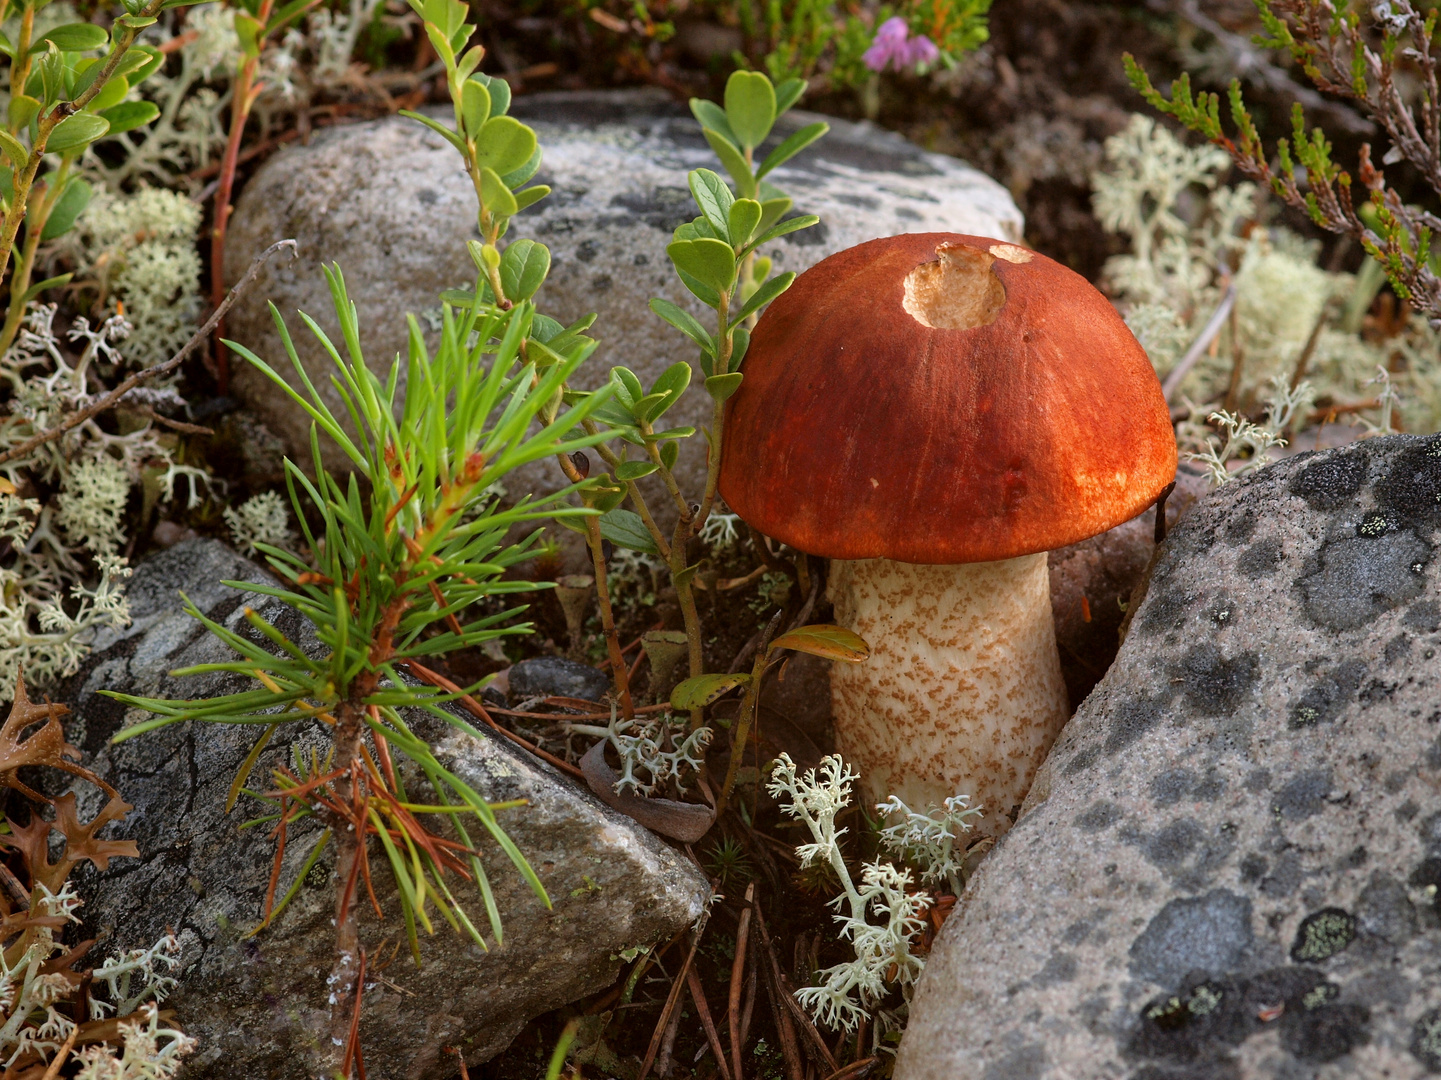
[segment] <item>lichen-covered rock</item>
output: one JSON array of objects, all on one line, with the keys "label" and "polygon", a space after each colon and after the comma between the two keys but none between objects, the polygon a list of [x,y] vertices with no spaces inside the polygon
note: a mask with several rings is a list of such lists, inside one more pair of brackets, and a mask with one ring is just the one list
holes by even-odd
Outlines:
[{"label": "lichen-covered rock", "polygon": [[[241,822],[264,813],[263,805],[244,797],[231,815],[224,812],[227,791],[256,734],[256,729],[194,724],[175,726],[111,747],[107,741],[127,719],[125,708],[95,692],[103,688],[148,695],[213,696],[245,682],[234,676],[169,677],[172,668],[230,658],[216,639],[179,609],[181,588],[207,615],[237,629],[248,603],[303,641],[300,620],[265,597],[223,586],[221,580],[266,581],[263,571],[212,540],[187,540],[141,564],[129,588],[135,622],[127,631],[106,634],[63,697],[75,710],[66,725],[69,737],[136,808],[115,833],[136,840],[141,858],[114,860],[107,872],[84,878],[86,935],[100,938],[97,952],[151,942],[174,926],[183,949],[179,988],[167,1003],[199,1045],[186,1077],[311,1077],[308,1049],[323,1029],[334,936],[331,857],[323,855],[273,927],[247,937],[260,918],[275,849],[267,826],[241,830]],[[382,856],[372,859],[374,885],[388,919],[377,922],[362,897],[361,941],[378,973],[365,994],[361,1033],[369,1077],[413,1080],[454,1075],[455,1059],[442,1048],[458,1044],[473,1063],[503,1050],[528,1019],[603,987],[615,977],[625,951],[666,939],[698,916],[710,892],[692,863],[561,775],[498,740],[471,737],[424,713],[407,717],[435,743],[439,760],[491,800],[527,799],[528,805],[501,813],[503,825],[538,873],[555,907],[547,911],[487,836],[478,842],[504,921],[505,943],[485,953],[439,920],[434,936],[421,932],[422,967],[409,960],[391,876]],[[291,828],[280,880],[282,893],[296,880],[319,835],[312,820]],[[265,788],[272,768],[283,764],[292,737],[278,737],[251,774],[251,786]],[[449,885],[479,927],[487,927],[484,910],[473,884],[451,880]],[[298,735],[306,753],[326,745],[314,730]]]},{"label": "lichen-covered rock", "polygon": [[917,993],[896,1080],[1110,1077],[1158,1080],[1379,1077],[1407,1080],[1441,1070],[1441,570],[1441,437],[1398,436],[1296,457],[1234,482],[1198,503],[1169,538],[1117,661],[1059,738],[1020,821],[982,866],[941,934]]},{"label": "lichen-covered rock", "polygon": [[[272,299],[291,323],[297,348],[319,386],[329,392],[330,361],[293,314],[300,308],[333,334],[337,328],[321,265],[339,262],[358,313],[368,363],[380,371],[406,346],[406,313],[437,315],[440,291],[473,282],[476,274],[464,241],[475,236],[475,192],[453,148],[416,122],[399,117],[324,132],[310,145],[279,152],[251,178],[236,208],[227,239],[227,280],[237,280],[255,254],[282,237],[298,239],[300,257],[284,266],[276,259],[227,317],[227,333],[287,374],[291,373],[265,303]],[[688,169],[720,168],[690,113],[658,90],[540,94],[516,99],[511,113],[535,127],[546,157],[537,181],[552,185],[553,193],[514,221],[510,237],[530,236],[550,246],[554,266],[539,300],[542,310],[567,322],[593,311],[600,315],[592,332],[602,343],[581,382],[596,386],[616,363],[634,369],[647,384],[678,359],[694,361],[695,346],[649,311],[648,300],[659,295],[687,307],[709,326],[715,317],[679,284],[665,252],[674,228],[697,214],[687,188]],[[873,127],[831,119],[832,133],[769,176],[804,212],[820,215],[822,224],[767,245],[779,271],[800,271],[835,252],[873,238],[905,232],[952,231],[1020,240],[1022,217],[1003,187],[955,159],[928,152]],[[302,461],[310,461],[309,418],[236,357],[235,389]],[[506,480],[512,495],[557,488],[564,480],[554,463],[542,461]],[[685,490],[700,492],[705,443],[698,437],[683,443],[680,469]],[[704,393],[693,392],[666,416],[669,425],[709,423],[712,403]],[[820,117],[792,112],[777,125],[776,139]]]}]

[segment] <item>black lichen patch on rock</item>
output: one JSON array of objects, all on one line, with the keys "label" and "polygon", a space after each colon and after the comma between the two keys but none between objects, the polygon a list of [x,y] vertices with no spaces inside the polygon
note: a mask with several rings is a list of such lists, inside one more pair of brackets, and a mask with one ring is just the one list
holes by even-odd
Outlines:
[{"label": "black lichen patch on rock", "polygon": [[1413,1028],[1413,1035],[1409,1048],[1411,1053],[1429,1069],[1435,1071],[1441,1071],[1441,1009],[1434,1009],[1419,1017]]},{"label": "black lichen patch on rock", "polygon": [[1393,946],[1402,946],[1417,933],[1419,928],[1417,914],[1405,887],[1391,876],[1378,871],[1373,874],[1372,879],[1359,898],[1357,912],[1357,928],[1361,934],[1377,938]]},{"label": "black lichen patch on rock", "polygon": [[1166,869],[1176,868],[1199,846],[1205,837],[1205,831],[1194,818],[1184,818],[1167,825],[1145,843],[1142,849],[1144,856],[1153,864]]},{"label": "black lichen patch on rock", "polygon": [[1432,855],[1426,857],[1415,868],[1409,876],[1410,884],[1420,890],[1430,900],[1433,910],[1441,917],[1441,856]]},{"label": "black lichen patch on rock", "polygon": [[1378,616],[1420,595],[1425,585],[1424,573],[1432,555],[1432,548],[1408,529],[1374,537],[1354,536],[1328,542],[1320,549],[1318,569],[1296,581],[1302,593],[1306,613],[1316,624],[1339,632],[1367,626]]},{"label": "black lichen patch on rock", "polygon": [[1289,966],[1267,970],[1253,976],[1189,974],[1174,993],[1160,995],[1144,1005],[1124,1051],[1131,1057],[1190,1064],[1196,1076],[1225,1075],[1209,1069],[1224,1069],[1231,1061],[1231,1051],[1253,1036],[1277,1026],[1282,1046],[1297,1058],[1312,1062],[1334,1061],[1368,1040],[1369,1009],[1359,1004],[1338,1002],[1340,988],[1315,970]]},{"label": "black lichen patch on rock", "polygon": [[1328,456],[1309,464],[1293,477],[1289,485],[1290,492],[1305,499],[1314,510],[1328,511],[1335,510],[1346,504],[1360,489],[1367,478],[1369,460],[1363,451],[1357,449]]},{"label": "black lichen patch on rock", "polygon": [[1233,713],[1244,700],[1258,678],[1259,662],[1255,654],[1243,653],[1227,659],[1215,643],[1207,641],[1194,646],[1182,659],[1175,676],[1183,680],[1186,702],[1203,715],[1213,716]]},{"label": "black lichen patch on rock", "polygon": [[1168,588],[1153,575],[1151,586],[1146,599],[1144,611],[1140,620],[1141,628],[1148,633],[1159,633],[1182,629],[1193,598],[1187,592]]},{"label": "black lichen patch on rock", "polygon": [[1085,832],[1098,832],[1110,827],[1122,816],[1122,811],[1117,804],[1107,801],[1100,801],[1093,804],[1075,818],[1074,823],[1077,828]]},{"label": "black lichen patch on rock", "polygon": [[1258,541],[1246,549],[1237,560],[1237,568],[1246,578],[1253,579],[1268,576],[1276,571],[1285,558],[1283,547],[1278,539],[1269,537]]},{"label": "black lichen patch on rock", "polygon": [[1195,772],[1182,766],[1159,774],[1150,781],[1149,791],[1152,801],[1159,807],[1169,807],[1181,800],[1192,788],[1196,781]]},{"label": "black lichen patch on rock", "polygon": [[1291,958],[1298,962],[1319,963],[1329,959],[1348,948],[1357,937],[1356,917],[1343,909],[1331,907],[1321,909],[1309,915],[1301,922],[1290,952]]},{"label": "black lichen patch on rock", "polygon": [[1294,730],[1331,722],[1350,704],[1366,673],[1366,664],[1354,659],[1341,662],[1329,675],[1318,680],[1294,703],[1289,712],[1288,727]]},{"label": "black lichen patch on rock", "polygon": [[1395,456],[1385,474],[1374,486],[1377,503],[1384,509],[1397,513],[1420,525],[1434,525],[1441,521],[1441,437],[1432,436],[1405,450]]},{"label": "black lichen patch on rock", "polygon": [[1104,744],[1104,750],[1109,754],[1114,754],[1133,744],[1158,723],[1162,714],[1162,702],[1142,697],[1121,702],[1114,710],[1114,718]]},{"label": "black lichen patch on rock", "polygon": [[1422,600],[1411,605],[1402,621],[1406,627],[1426,633],[1434,633],[1441,630],[1441,604],[1434,600]]},{"label": "black lichen patch on rock", "polygon": [[1200,897],[1175,899],[1168,902],[1129,947],[1130,969],[1133,975],[1164,984],[1174,982],[1188,971],[1221,972],[1232,968],[1253,941],[1251,900],[1219,887]]},{"label": "black lichen patch on rock", "polygon": [[1274,795],[1272,801],[1272,812],[1282,819],[1294,821],[1304,820],[1317,814],[1324,808],[1326,798],[1334,784],[1330,768],[1303,772],[1282,786]]}]

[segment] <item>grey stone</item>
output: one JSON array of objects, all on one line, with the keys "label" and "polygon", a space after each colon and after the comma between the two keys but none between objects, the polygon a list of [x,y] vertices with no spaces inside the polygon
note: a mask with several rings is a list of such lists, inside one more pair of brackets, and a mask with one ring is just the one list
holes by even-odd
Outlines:
[{"label": "grey stone", "polygon": [[[222,673],[175,679],[172,668],[234,658],[209,632],[179,609],[178,589],[211,617],[240,632],[247,604],[305,642],[301,621],[267,597],[221,585],[223,579],[264,583],[264,572],[214,541],[189,539],[140,564],[130,585],[133,626],[104,635],[63,697],[75,710],[66,728],[91,765],[137,806],[115,833],[136,840],[141,858],[113,860],[108,871],[83,878],[85,935],[99,938],[96,954],[153,941],[167,926],[175,928],[183,949],[179,988],[167,1003],[199,1045],[186,1077],[312,1077],[307,1051],[323,1028],[333,945],[333,873],[328,853],[306,877],[290,906],[268,930],[246,937],[259,920],[275,848],[267,828],[239,828],[262,805],[243,797],[232,815],[224,812],[227,789],[256,736],[254,728],[181,724],[110,747],[108,739],[133,717],[98,689],[177,697],[211,696],[248,685],[248,678]],[[391,949],[405,937],[390,873],[380,852],[372,858],[374,885],[387,919],[378,921],[362,898],[361,943],[376,963],[391,960],[365,993],[361,1032],[369,1077],[415,1080],[453,1076],[456,1061],[442,1048],[459,1044],[474,1063],[501,1051],[530,1018],[608,985],[631,950],[666,939],[698,916],[710,891],[692,863],[549,767],[488,736],[473,737],[421,712],[406,719],[432,742],[442,763],[491,800],[526,799],[528,805],[500,812],[503,826],[538,873],[554,906],[547,911],[488,836],[477,839],[504,923],[504,944],[483,951],[439,921],[434,936],[421,931],[421,967]],[[327,744],[322,732],[311,728],[283,738],[261,755],[250,782],[259,788],[296,741],[306,754]],[[320,832],[311,819],[291,827],[280,879],[282,891],[295,881]],[[451,879],[450,886],[480,928],[488,925],[474,884]],[[409,774],[411,793],[424,796],[422,782]]]},{"label": "grey stone", "polygon": [[[337,329],[321,265],[339,262],[356,305],[367,362],[380,371],[406,346],[406,313],[436,312],[439,292],[475,281],[464,240],[475,236],[475,194],[454,150],[418,123],[400,117],[322,132],[309,144],[273,156],[248,183],[236,207],[227,239],[227,280],[237,280],[256,253],[281,237],[298,239],[300,257],[287,265],[272,264],[227,317],[227,334],[291,375],[265,302],[274,300],[291,325],[296,346],[318,385],[329,391],[329,362],[293,312],[304,310],[333,336]],[[592,332],[602,343],[580,381],[587,386],[603,382],[612,364],[629,366],[648,382],[676,360],[694,360],[694,346],[647,309],[650,297],[666,297],[710,322],[715,317],[679,285],[664,250],[674,228],[696,214],[685,181],[688,169],[719,167],[689,112],[658,91],[541,94],[517,98],[511,113],[536,127],[546,157],[538,179],[552,186],[553,194],[514,220],[510,237],[530,236],[551,247],[553,272],[539,298],[543,311],[567,322],[593,311],[600,315]],[[779,271],[801,271],[828,255],[876,237],[908,232],[951,231],[1020,240],[1023,220],[1005,188],[953,158],[930,153],[868,125],[830,119],[832,133],[768,177],[795,199],[797,211],[820,215],[823,223],[767,246]],[[310,461],[309,419],[236,357],[235,390],[287,444],[296,460]],[[553,461],[530,466],[506,481],[512,495],[553,490],[564,482]],[[684,441],[679,469],[685,491],[700,491],[704,467],[704,440]],[[675,425],[708,423],[713,403],[697,388],[666,416]],[[777,125],[778,139],[818,116],[792,112]]]},{"label": "grey stone", "polygon": [[511,700],[517,702],[527,698],[550,696],[565,696],[600,702],[611,688],[609,676],[595,668],[563,657],[543,656],[521,661],[510,668],[508,684]]},{"label": "grey stone", "polygon": [[[1199,500],[1164,544],[1143,600],[1115,662],[1059,738],[1018,823],[980,867],[940,934],[916,994],[895,1072],[897,1080],[976,1080],[1013,1070],[1023,1055],[1033,1080],[1088,1077],[1260,1080],[1266,1078],[1418,1077],[1441,1066],[1441,866],[1441,752],[1441,627],[1436,549],[1441,539],[1441,437],[1396,436],[1289,459],[1238,480]],[[1071,979],[1039,978],[1063,953],[1075,961]]]}]

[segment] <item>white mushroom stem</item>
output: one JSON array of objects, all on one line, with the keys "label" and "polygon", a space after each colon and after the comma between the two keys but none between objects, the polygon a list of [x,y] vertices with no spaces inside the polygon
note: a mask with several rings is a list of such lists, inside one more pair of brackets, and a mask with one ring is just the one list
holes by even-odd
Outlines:
[{"label": "white mushroom stem", "polygon": [[959,794],[985,810],[976,821],[980,833],[1003,834],[1070,711],[1054,634],[1046,553],[1002,561],[953,565],[920,565],[884,560],[832,561],[828,586],[837,621],[867,640],[872,654],[864,664],[833,664],[831,676],[836,746],[842,757],[860,772],[862,792],[871,805],[895,793],[915,812]]}]

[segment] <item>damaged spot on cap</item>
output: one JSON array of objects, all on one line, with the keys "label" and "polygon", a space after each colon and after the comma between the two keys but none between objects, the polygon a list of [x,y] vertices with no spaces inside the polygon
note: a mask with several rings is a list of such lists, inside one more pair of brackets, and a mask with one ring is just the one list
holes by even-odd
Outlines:
[{"label": "damaged spot on cap", "polygon": [[902,304],[906,312],[924,326],[937,329],[970,329],[987,325],[995,321],[1006,301],[1005,287],[991,269],[996,256],[967,244],[945,243],[936,248],[937,259],[917,265],[904,279]]},{"label": "damaged spot on cap", "polygon": [[1024,248],[1010,244],[995,244],[990,247],[989,251],[995,257],[1014,264],[1022,264],[1030,262],[1034,258],[1034,253]]}]

